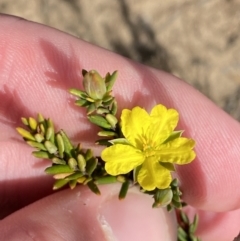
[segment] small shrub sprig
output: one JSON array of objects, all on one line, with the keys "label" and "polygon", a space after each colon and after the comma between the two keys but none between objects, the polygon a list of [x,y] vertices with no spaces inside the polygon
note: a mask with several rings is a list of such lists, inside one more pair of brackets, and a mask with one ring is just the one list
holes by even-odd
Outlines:
[{"label": "small shrub sprig", "polygon": [[[44,170],[56,180],[53,186],[54,191],[66,185],[73,189],[78,185],[86,185],[95,194],[100,195],[99,185],[120,182],[121,186],[119,193],[119,199],[124,199],[127,194],[129,187],[138,186],[141,192],[152,196],[154,200],[152,207],[165,207],[169,210],[182,208],[184,204],[181,199],[182,194],[179,188],[177,179],[172,179],[171,172],[175,171],[174,164],[181,165],[187,164],[194,160],[196,155],[193,149],[195,144],[194,140],[182,137],[183,131],[175,131],[179,118],[178,112],[174,109],[168,109],[162,105],[157,105],[151,110],[150,114],[140,107],[135,107],[131,110],[124,109],[119,120],[117,116],[117,102],[112,93],[112,89],[117,77],[117,71],[102,77],[96,70],[82,70],[84,90],[70,89],[70,93],[76,97],[75,105],[86,108],[87,117],[90,122],[100,128],[96,144],[105,146],[100,156],[94,156],[92,149],[85,149],[80,144],[74,145],[63,130],[56,130],[52,121],[40,114],[35,118],[21,118],[25,128],[18,127],[17,130],[27,144],[36,149],[32,153],[35,157],[50,160],[52,164]],[[185,214],[181,212],[178,233],[178,240],[182,241],[186,240],[199,241],[194,235],[197,225],[196,219],[191,225]]]},{"label": "small shrub sprig", "polygon": [[200,241],[200,239],[199,238],[195,236],[195,232],[197,228],[198,224],[198,215],[195,215],[193,221],[194,222],[190,222],[190,221],[186,214],[181,210],[180,212],[179,210],[178,221],[178,241]]}]

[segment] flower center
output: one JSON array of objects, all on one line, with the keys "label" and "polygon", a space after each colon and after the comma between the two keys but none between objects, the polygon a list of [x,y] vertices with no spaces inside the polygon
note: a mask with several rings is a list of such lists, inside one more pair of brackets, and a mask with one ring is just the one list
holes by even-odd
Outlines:
[{"label": "flower center", "polygon": [[144,137],[142,138],[143,150],[145,157],[147,157],[154,156],[156,152],[155,151],[154,145],[155,143],[153,141],[149,140]]}]

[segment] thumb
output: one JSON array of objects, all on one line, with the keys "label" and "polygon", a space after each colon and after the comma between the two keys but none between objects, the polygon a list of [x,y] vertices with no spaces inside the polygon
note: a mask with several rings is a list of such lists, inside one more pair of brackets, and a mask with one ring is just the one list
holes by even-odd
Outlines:
[{"label": "thumb", "polygon": [[152,199],[148,196],[140,193],[134,188],[130,190],[125,200],[119,201],[117,197],[120,185],[109,185],[101,188],[101,196],[97,196],[84,187],[80,187],[73,190],[67,190],[61,191],[38,201],[16,212],[2,220],[0,226],[0,231],[2,240],[29,240],[29,238],[36,240],[58,240],[107,241],[126,241],[130,240],[147,241],[145,240],[158,241],[162,240],[167,241],[176,240],[176,223],[174,217],[174,213],[169,213],[163,209],[152,209],[151,206]]},{"label": "thumb", "polygon": [[144,241],[148,240],[155,241],[169,241],[176,240],[176,224],[175,217],[173,212],[168,213],[166,209],[153,209],[151,206],[153,202],[153,199],[146,195],[141,193],[135,188],[131,189],[127,195],[126,199],[119,201],[118,197],[119,187],[118,185],[115,185],[110,192],[102,203],[99,209],[100,220],[103,230],[108,231],[105,233],[109,233],[109,240],[119,241],[132,240]]}]

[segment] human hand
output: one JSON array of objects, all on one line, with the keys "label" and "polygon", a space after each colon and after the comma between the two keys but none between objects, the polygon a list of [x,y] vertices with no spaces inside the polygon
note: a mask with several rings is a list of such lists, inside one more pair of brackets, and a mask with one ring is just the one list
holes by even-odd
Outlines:
[{"label": "human hand", "polygon": [[[109,71],[119,70],[119,76],[114,88],[114,92],[119,104],[119,109],[140,106],[150,110],[157,102],[176,109],[180,112],[180,121],[178,129],[185,129],[185,136],[195,139],[197,158],[190,164],[176,169],[184,195],[184,200],[193,207],[188,209],[188,213],[199,212],[200,220],[197,234],[204,241],[216,240],[220,241],[231,240],[239,233],[240,207],[240,193],[238,189],[240,164],[238,157],[240,151],[238,138],[240,131],[239,123],[230,117],[192,87],[174,77],[163,72],[146,67],[55,30],[17,18],[0,16],[0,93],[1,97],[0,110],[0,168],[1,172],[0,193],[1,217],[6,216],[0,223],[1,240],[27,240],[37,238],[41,240],[111,240],[113,234],[117,240],[139,240],[164,241],[177,239],[174,232],[176,225],[173,213],[168,213],[162,209],[151,209],[152,199],[134,189],[130,191],[125,201],[119,201],[117,197],[119,189],[119,185],[102,186],[100,198],[83,187],[79,187],[74,190],[64,190],[51,194],[52,178],[44,175],[43,170],[50,163],[37,160],[31,155],[31,149],[21,141],[14,128],[20,125],[21,116],[34,116],[39,112],[52,119],[59,128],[63,128],[73,140],[87,146],[94,142],[96,130],[86,121],[84,111],[74,106],[67,92],[69,88],[81,86],[81,69],[97,69],[102,75]],[[30,205],[22,209],[26,204]]]}]

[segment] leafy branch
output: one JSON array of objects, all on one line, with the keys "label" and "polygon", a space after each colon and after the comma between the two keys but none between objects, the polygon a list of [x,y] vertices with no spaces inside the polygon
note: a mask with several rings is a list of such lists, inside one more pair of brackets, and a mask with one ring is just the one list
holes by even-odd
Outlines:
[{"label": "leafy branch", "polygon": [[[129,187],[135,185],[139,185],[136,178],[139,167],[126,174],[114,176],[107,173],[105,169],[105,162],[99,157],[94,156],[92,149],[83,149],[81,144],[74,145],[63,130],[56,131],[53,123],[51,119],[46,119],[43,115],[38,114],[37,118],[30,117],[21,119],[25,127],[24,128],[18,127],[17,131],[23,138],[26,143],[36,149],[32,153],[36,158],[47,159],[51,160],[51,165],[45,169],[45,173],[52,175],[55,180],[53,187],[54,191],[68,185],[72,190],[78,184],[87,186],[94,193],[100,196],[100,191],[98,185],[118,182],[122,184],[119,193],[119,199],[123,199],[127,194]],[[115,98],[112,94],[112,89],[117,77],[117,70],[111,74],[107,73],[105,77],[101,77],[97,71],[93,70],[90,71],[82,70],[84,91],[77,89],[70,89],[70,93],[77,98],[75,104],[78,106],[86,108],[88,120],[93,124],[97,125],[101,130],[97,133],[101,139],[95,142],[100,145],[110,146],[116,143],[126,144],[122,134],[119,121],[116,116],[117,110],[117,102]],[[182,194],[179,188],[178,179],[173,179],[168,188],[162,189],[155,188],[153,191],[147,191],[140,187],[142,192],[152,196],[154,200],[152,207],[166,207],[169,211],[173,209],[179,210],[185,205],[182,201],[181,196]],[[198,218],[196,215],[192,224],[186,215],[181,211],[179,217],[178,241],[201,241],[194,234],[196,230],[198,222]],[[174,131],[165,142],[166,143],[180,137],[183,131]],[[173,164],[164,162],[160,164],[170,171],[175,171]]]}]

